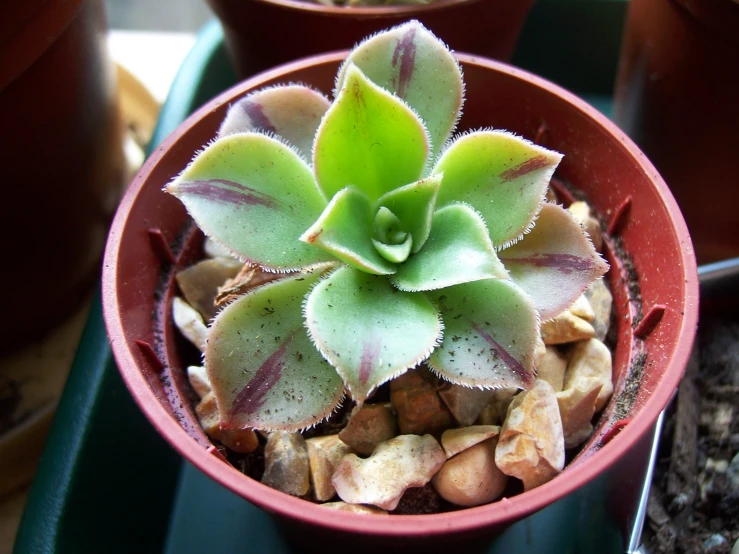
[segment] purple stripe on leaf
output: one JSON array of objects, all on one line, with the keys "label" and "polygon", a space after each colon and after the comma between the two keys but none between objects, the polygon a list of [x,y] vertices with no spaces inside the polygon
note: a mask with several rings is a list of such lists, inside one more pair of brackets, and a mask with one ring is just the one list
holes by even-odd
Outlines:
[{"label": "purple stripe on leaf", "polygon": [[221,179],[185,181],[178,184],[177,188],[179,194],[188,194],[210,199],[212,201],[224,204],[247,205],[251,206],[258,205],[273,209],[277,207],[278,201],[271,196],[260,192],[233,181]]},{"label": "purple stripe on leaf", "polygon": [[263,406],[266,401],[265,396],[280,380],[285,362],[285,356],[287,348],[298,332],[296,328],[280,346],[260,367],[255,375],[236,397],[231,410],[232,415],[253,413]]},{"label": "purple stripe on leaf", "polygon": [[267,132],[278,133],[269,119],[264,112],[263,106],[261,104],[250,99],[248,99],[241,102],[241,107],[255,128]]},{"label": "purple stripe on leaf", "polygon": [[512,167],[501,173],[501,181],[504,182],[516,179],[546,166],[550,163],[550,160],[546,157],[542,155],[538,155],[523,162],[513,167]]},{"label": "purple stripe on leaf", "polygon": [[359,371],[359,379],[362,384],[366,384],[371,375],[372,370],[377,362],[380,351],[380,346],[378,342],[368,340],[363,342],[362,356],[361,357]]},{"label": "purple stripe on leaf", "polygon": [[506,350],[490,335],[476,323],[468,319],[470,325],[492,348],[506,366],[521,379],[522,385],[527,388],[533,385],[533,375],[526,370],[521,363],[517,360]]},{"label": "purple stripe on leaf", "polygon": [[396,69],[399,61],[400,65],[398,72],[398,78],[393,77],[393,86],[397,91],[397,95],[401,98],[405,98],[413,73],[415,65],[416,47],[415,38],[416,28],[412,26],[403,36],[396,46],[393,54],[392,63],[393,68]]},{"label": "purple stripe on leaf", "polygon": [[590,272],[596,269],[597,260],[589,258],[585,258],[570,254],[537,254],[527,257],[504,257],[505,264],[514,263],[529,265],[542,268],[544,267],[556,270],[562,273],[569,274],[573,272]]}]

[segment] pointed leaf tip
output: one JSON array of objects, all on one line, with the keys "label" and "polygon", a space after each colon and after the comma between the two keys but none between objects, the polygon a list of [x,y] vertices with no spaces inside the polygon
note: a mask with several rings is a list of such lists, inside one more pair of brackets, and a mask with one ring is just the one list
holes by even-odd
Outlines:
[{"label": "pointed leaf tip", "polygon": [[373,201],[385,193],[420,178],[426,163],[429,147],[427,135],[423,124],[410,108],[396,97],[374,84],[355,66],[350,64],[344,84],[320,125],[315,138],[313,153],[315,175],[321,189],[328,199],[351,183],[363,192]]},{"label": "pointed leaf tip", "polygon": [[435,308],[423,294],[402,292],[393,288],[386,279],[345,267],[337,270],[317,285],[309,295],[305,308],[306,324],[315,343],[328,361],[337,368],[353,398],[360,404],[378,386],[423,361],[435,347],[441,335],[442,327]]},{"label": "pointed leaf tip", "polygon": [[326,204],[309,167],[292,149],[276,139],[255,133],[233,135],[219,139],[207,147],[167,189],[181,200],[204,233],[247,261],[275,270],[287,270],[332,260],[331,256],[298,240],[302,233],[318,218]]},{"label": "pointed leaf tip", "polygon": [[245,295],[226,307],[215,319],[210,331],[205,353],[206,369],[211,382],[224,427],[293,430],[301,429],[317,423],[329,415],[339,403],[343,394],[343,383],[333,367],[326,363],[311,342],[303,325],[301,308],[306,294],[320,278],[321,268],[270,283]]},{"label": "pointed leaf tip", "polygon": [[437,202],[439,207],[458,201],[470,204],[481,214],[488,226],[490,236],[496,248],[500,249],[517,240],[530,228],[543,202],[549,182],[562,157],[559,153],[548,150],[505,131],[479,131],[460,137],[444,151],[434,168],[434,172],[445,172]]},{"label": "pointed leaf tip", "polygon": [[553,204],[545,204],[542,208],[534,229],[519,242],[500,252],[499,256],[509,270],[512,278],[533,300],[543,320],[551,319],[569,307],[587,288],[594,281],[606,273],[609,266],[598,254],[582,228],[565,209]]},{"label": "pointed leaf tip", "polygon": [[500,280],[481,280],[433,292],[431,297],[439,305],[445,326],[445,335],[442,343],[429,358],[429,365],[444,378],[454,383],[472,387],[496,388],[505,387],[531,388],[534,381],[533,357],[539,330],[538,318],[532,302],[523,291],[510,281]]},{"label": "pointed leaf tip", "polygon": [[310,159],[313,140],[320,121],[330,105],[329,100],[319,92],[302,85],[287,85],[258,90],[236,101],[231,107],[219,130],[219,138],[233,134],[256,131],[276,134],[295,147],[306,160]]},{"label": "pointed leaf tip", "polygon": [[437,154],[453,130],[461,114],[464,86],[461,70],[455,58],[447,47],[418,21],[413,20],[368,38],[352,51],[340,71],[337,80],[337,90],[342,87],[351,64],[355,64],[375,83],[406,101],[419,115],[426,125],[431,139],[432,157]]}]

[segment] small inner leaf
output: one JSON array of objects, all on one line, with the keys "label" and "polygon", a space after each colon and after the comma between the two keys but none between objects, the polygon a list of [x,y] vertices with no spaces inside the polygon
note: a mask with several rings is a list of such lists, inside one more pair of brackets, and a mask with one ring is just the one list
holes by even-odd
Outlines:
[{"label": "small inner leaf", "polygon": [[501,259],[509,270],[512,278],[532,299],[543,321],[555,317],[570,306],[585,290],[594,281],[608,271],[608,265],[598,254],[581,227],[566,210],[553,204],[544,204],[533,230],[520,241],[499,253]]},{"label": "small inner leaf", "polygon": [[409,291],[432,290],[448,287],[462,283],[484,279],[497,278],[506,279],[508,276],[503,264],[499,261],[489,237],[484,223],[478,214],[470,207],[462,204],[454,204],[437,211],[433,217],[430,235],[423,248],[398,267],[396,274],[390,278],[392,283],[400,289]]},{"label": "small inner leaf", "polygon": [[395,263],[402,263],[407,259],[410,253],[413,242],[411,235],[403,232],[405,239],[402,243],[394,242],[390,244],[386,244],[373,239],[372,241],[379,254],[389,261]]},{"label": "small inner leaf", "polygon": [[505,131],[479,131],[458,138],[441,156],[433,172],[445,172],[437,201],[439,207],[458,201],[468,203],[480,213],[487,224],[493,244],[499,249],[520,238],[531,226],[543,202],[548,184],[562,156]]},{"label": "small inner leaf", "polygon": [[199,154],[187,169],[164,189],[180,199],[201,229],[242,259],[272,269],[289,270],[332,260],[331,255],[300,242],[298,238],[320,215],[327,203],[319,190],[309,167],[293,150],[276,139],[256,133],[246,133],[220,138]]},{"label": "small inner leaf", "polygon": [[372,239],[373,226],[372,217],[372,204],[365,194],[353,186],[349,186],[336,194],[318,219],[299,239],[304,242],[322,249],[359,270],[379,275],[385,275],[395,272],[395,266],[383,257],[374,246]]},{"label": "small inner leaf", "polygon": [[435,308],[423,294],[401,292],[391,286],[386,278],[374,276],[346,267],[337,270],[315,287],[309,295],[305,308],[306,323],[311,337],[326,359],[337,368],[354,399],[361,404],[376,387],[423,361],[435,347],[441,335],[442,327]]},{"label": "small inner leaf", "polygon": [[350,66],[343,86],[321,123],[317,132],[313,149],[315,174],[320,187],[329,198],[350,184],[360,189],[373,201],[388,191],[419,179],[425,166],[429,151],[429,144],[426,131],[420,119],[401,100],[374,84],[356,66]]},{"label": "small inner leaf", "polygon": [[453,130],[461,113],[464,85],[460,68],[455,58],[442,42],[417,21],[410,21],[387,31],[376,34],[363,42],[352,51],[339,73],[337,81],[337,90],[342,87],[350,65],[355,64],[375,83],[406,101],[420,116],[428,127],[433,149],[432,156],[438,153]]},{"label": "small inner leaf", "polygon": [[533,358],[539,330],[538,319],[532,302],[525,293],[510,281],[502,280],[481,280],[434,292],[432,298],[439,306],[445,326],[445,335],[442,343],[431,356],[428,363],[440,375],[451,382],[467,386],[490,388],[511,387],[530,388],[534,382]]},{"label": "small inner leaf", "polygon": [[311,160],[311,150],[316,131],[323,116],[330,106],[330,102],[321,93],[302,85],[286,85],[259,90],[240,99],[232,105],[219,131],[219,138],[232,134],[257,131],[276,134],[298,149],[301,155],[307,160]]},{"label": "small inner leaf", "polygon": [[[373,226],[374,236],[378,241],[385,243],[397,244],[399,242],[392,240],[399,231],[400,227],[400,221],[392,211],[383,206],[376,213]],[[405,236],[401,241],[405,240]]]},{"label": "small inner leaf", "polygon": [[210,330],[205,353],[206,369],[214,391],[224,427],[294,430],[302,429],[319,422],[332,412],[343,395],[343,383],[333,367],[326,362],[312,344],[304,327],[301,308],[306,294],[318,280],[322,270],[317,269],[273,282],[250,292],[226,307],[216,318]]},{"label": "small inner leaf", "polygon": [[426,241],[430,232],[433,213],[435,208],[437,195],[443,178],[443,174],[435,174],[429,177],[408,185],[401,187],[389,192],[378,199],[376,205],[388,208],[400,220],[402,229],[411,233],[413,237],[413,253],[418,252]]}]

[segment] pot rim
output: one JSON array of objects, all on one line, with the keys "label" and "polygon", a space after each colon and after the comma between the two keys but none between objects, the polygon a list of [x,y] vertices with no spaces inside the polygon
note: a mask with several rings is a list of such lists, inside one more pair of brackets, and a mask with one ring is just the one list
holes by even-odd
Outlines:
[{"label": "pot rim", "polygon": [[472,4],[484,1],[485,0],[439,0],[426,4],[353,7],[329,6],[304,0],[252,0],[252,1],[288,10],[314,13],[318,13],[338,18],[361,19],[392,17],[392,18],[418,16],[429,13],[453,8],[461,4]]},{"label": "pot rim", "polygon": [[637,161],[654,186],[659,197],[670,214],[677,238],[682,245],[684,314],[681,320],[674,354],[669,360],[662,379],[642,407],[639,414],[602,448],[592,454],[565,478],[559,477],[530,491],[486,505],[452,512],[421,516],[395,515],[389,518],[333,511],[329,515],[320,506],[280,492],[249,478],[193,440],[156,399],[141,371],[136,368],[135,344],[127,344],[117,305],[117,256],[127,215],[148,174],[168,150],[202,117],[240,91],[309,65],[342,61],[349,51],[342,51],[308,57],[259,74],[229,89],[194,112],[151,155],[125,194],[112,225],[104,260],[103,283],[103,308],[112,349],[125,382],[142,410],[157,429],[176,450],[202,471],[230,490],[264,509],[301,522],[339,531],[386,537],[408,536],[425,537],[455,534],[512,522],[539,510],[578,489],[612,466],[650,430],[676,390],[692,349],[698,318],[698,284],[696,263],[686,224],[670,191],[654,167],[624,132],[594,108],[573,94],[542,78],[503,63],[467,54],[456,54],[462,65],[476,65],[527,82],[533,87],[543,89],[575,107],[602,127]]}]

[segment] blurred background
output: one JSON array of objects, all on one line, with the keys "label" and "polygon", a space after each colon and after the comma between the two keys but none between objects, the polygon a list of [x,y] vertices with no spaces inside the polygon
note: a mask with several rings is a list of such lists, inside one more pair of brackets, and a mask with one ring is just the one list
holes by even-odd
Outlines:
[{"label": "blurred background", "polygon": [[112,29],[181,32],[195,32],[209,19],[214,15],[203,0],[158,0],[154,2],[147,0],[105,0],[109,24]]}]

